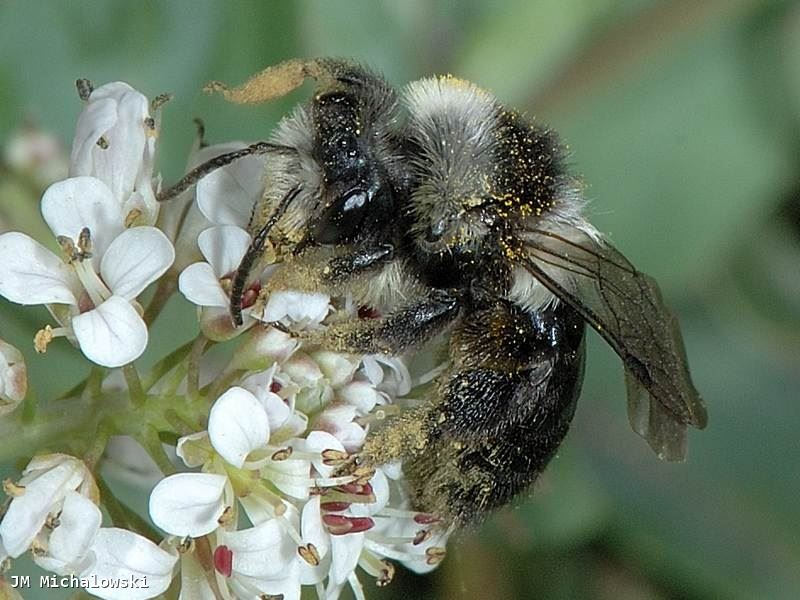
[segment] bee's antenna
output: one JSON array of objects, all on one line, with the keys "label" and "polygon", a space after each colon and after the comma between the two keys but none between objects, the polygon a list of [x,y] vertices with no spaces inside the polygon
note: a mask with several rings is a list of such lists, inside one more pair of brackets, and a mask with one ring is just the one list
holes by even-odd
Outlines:
[{"label": "bee's antenna", "polygon": [[243,322],[242,317],[242,302],[244,289],[253,264],[261,255],[269,233],[272,228],[284,214],[288,206],[300,192],[302,188],[298,186],[290,190],[282,199],[269,219],[253,238],[236,271],[231,290],[231,301],[230,312],[235,326],[241,326]]},{"label": "bee's antenna", "polygon": [[284,152],[297,153],[296,148],[265,142],[257,142],[243,149],[225,153],[210,159],[191,170],[174,185],[158,193],[156,199],[160,202],[168,201],[176,197],[210,173],[235,161],[248,156],[265,154],[269,152]]}]

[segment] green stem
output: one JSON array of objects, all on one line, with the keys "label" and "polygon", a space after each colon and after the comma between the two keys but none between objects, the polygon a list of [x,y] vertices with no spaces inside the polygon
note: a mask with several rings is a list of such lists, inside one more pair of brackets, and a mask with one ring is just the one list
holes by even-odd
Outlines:
[{"label": "green stem", "polygon": [[149,327],[158,316],[177,288],[177,280],[175,274],[169,273],[160,280],[153,297],[150,303],[145,310],[143,319]]},{"label": "green stem", "polygon": [[197,337],[192,345],[191,351],[189,357],[187,373],[187,394],[190,398],[194,398],[198,395],[199,385],[199,365],[200,359],[208,345],[209,340],[201,333]]},{"label": "green stem", "polygon": [[129,389],[130,396],[134,406],[141,407],[145,401],[145,395],[138,372],[134,364],[130,363],[122,368],[123,374]]},{"label": "green stem", "polygon": [[103,477],[97,477],[96,481],[100,492],[102,503],[115,526],[134,531],[156,543],[160,541],[161,537],[155,529],[131,508],[127,506],[118,499]]},{"label": "green stem", "polygon": [[148,391],[166,374],[176,366],[183,361],[185,357],[189,354],[195,342],[191,341],[181,346],[156,363],[143,381],[143,388]]}]

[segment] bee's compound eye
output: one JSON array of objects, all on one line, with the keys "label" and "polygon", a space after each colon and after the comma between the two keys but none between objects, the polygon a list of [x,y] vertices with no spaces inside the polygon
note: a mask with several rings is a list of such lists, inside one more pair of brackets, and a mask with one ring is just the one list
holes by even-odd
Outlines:
[{"label": "bee's compound eye", "polygon": [[354,189],[343,195],[332,202],[324,209],[314,229],[313,237],[316,242],[322,244],[334,244],[352,240],[358,233],[364,220],[370,200],[369,193],[359,189]]},{"label": "bee's compound eye", "polygon": [[447,229],[448,223],[444,220],[439,220],[431,225],[428,229],[426,233],[426,242],[434,243],[440,240],[444,234]]}]

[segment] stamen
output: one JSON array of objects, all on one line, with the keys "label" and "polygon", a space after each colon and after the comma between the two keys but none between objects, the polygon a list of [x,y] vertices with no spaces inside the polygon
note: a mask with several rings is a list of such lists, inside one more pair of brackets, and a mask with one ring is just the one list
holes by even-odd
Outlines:
[{"label": "stamen", "polygon": [[25,486],[18,484],[14,482],[10,479],[4,479],[2,483],[3,490],[7,496],[14,498],[22,496],[25,492]]},{"label": "stamen", "polygon": [[179,554],[183,554],[190,553],[194,551],[195,543],[193,538],[187,536],[178,544],[176,549]]},{"label": "stamen", "polygon": [[446,549],[442,547],[431,547],[426,550],[426,563],[429,565],[435,565],[440,563],[445,557],[446,553]]},{"label": "stamen", "polygon": [[109,148],[109,143],[107,139],[103,136],[101,136],[96,140],[96,145],[102,149],[105,150]]},{"label": "stamen", "polygon": [[86,259],[91,258],[93,246],[91,237],[91,233],[88,227],[83,227],[79,233],[78,242],[77,246],[80,252],[80,259]]},{"label": "stamen", "polygon": [[34,348],[37,353],[41,354],[45,353],[49,344],[53,339],[55,337],[53,328],[50,325],[46,325],[45,327],[37,332],[34,337]]},{"label": "stamen", "polygon": [[320,504],[320,510],[328,512],[341,512],[345,510],[351,506],[351,503],[347,502],[324,502]]},{"label": "stamen", "polygon": [[322,520],[332,535],[343,535],[351,533],[358,533],[366,531],[372,528],[375,524],[372,518],[366,517],[349,517],[341,515],[326,514],[322,516]]},{"label": "stamen", "polygon": [[321,455],[323,464],[330,466],[340,466],[346,464],[350,458],[350,456],[347,452],[334,449],[327,449],[322,451]]},{"label": "stamen", "polygon": [[215,570],[222,575],[227,578],[232,575],[232,565],[233,553],[226,545],[219,545],[214,551],[213,558],[213,562]]},{"label": "stamen", "polygon": [[279,524],[286,532],[292,539],[296,545],[301,546],[303,545],[303,541],[301,535],[285,515],[285,504],[284,506],[284,510],[281,514],[277,516],[277,520]]},{"label": "stamen", "polygon": [[277,451],[272,454],[271,459],[273,461],[280,462],[289,459],[292,455],[294,449],[291,446],[284,448]]},{"label": "stamen", "polygon": [[90,96],[94,89],[92,83],[89,79],[81,78],[76,80],[76,86],[79,98],[84,102],[88,101]]},{"label": "stamen", "polygon": [[90,262],[79,261],[73,264],[74,269],[81,283],[95,307],[99,306],[103,302],[111,297],[111,293],[91,266]]},{"label": "stamen", "polygon": [[352,571],[348,577],[348,581],[352,589],[355,600],[366,600],[363,588],[354,571]]},{"label": "stamen", "polygon": [[151,112],[156,112],[165,104],[173,99],[173,94],[169,93],[162,93],[153,98],[150,106]]},{"label": "stamen", "polygon": [[142,210],[137,208],[132,208],[128,213],[125,218],[124,225],[126,229],[131,227],[135,225],[143,214]]},{"label": "stamen", "polygon": [[233,520],[235,516],[232,506],[226,506],[223,512],[220,516],[217,521],[220,526],[224,527],[230,524]]},{"label": "stamen", "polygon": [[298,553],[302,559],[312,566],[315,567],[319,565],[321,561],[320,556],[316,548],[313,543],[308,543],[307,545],[298,547]]},{"label": "stamen", "polygon": [[383,566],[379,576],[376,580],[376,585],[379,587],[384,587],[388,585],[393,579],[395,575],[396,569],[394,564],[385,560],[380,561]]}]

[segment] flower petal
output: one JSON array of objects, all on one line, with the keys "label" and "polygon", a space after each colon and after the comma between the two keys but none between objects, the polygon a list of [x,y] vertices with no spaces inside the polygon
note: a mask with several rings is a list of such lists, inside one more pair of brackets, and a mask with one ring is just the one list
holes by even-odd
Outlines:
[{"label": "flower petal", "polygon": [[331,544],[332,560],[330,570],[330,578],[333,583],[338,584],[343,583],[354,570],[356,568],[364,543],[364,533],[351,533],[345,535],[331,536]]},{"label": "flower petal", "polygon": [[147,326],[129,301],[119,296],[112,296],[96,308],[73,318],[72,327],[81,349],[87,358],[99,365],[109,367],[119,367],[131,362],[140,356],[145,350],[148,339]]},{"label": "flower petal", "polygon": [[198,245],[207,262],[211,265],[217,278],[221,278],[231,273],[237,269],[251,241],[251,236],[242,228],[230,225],[207,228],[198,235]]},{"label": "flower petal", "polygon": [[[81,574],[98,585],[85,588],[91,593],[101,598],[112,600],[120,599],[129,600],[152,598],[166,591],[173,579],[173,570],[178,557],[165,551],[146,538],[132,532],[116,528],[101,528],[98,532],[92,547],[96,561],[92,566]],[[131,581],[135,578],[139,580],[146,579],[147,587],[122,586],[116,587],[105,585],[109,580],[118,582]]]},{"label": "flower petal", "polygon": [[127,229],[114,239],[103,256],[100,271],[105,282],[114,294],[129,300],[136,298],[148,285],[157,279],[167,270],[174,260],[175,256],[174,248],[166,236],[159,230],[153,227],[144,226]]},{"label": "flower petal", "polygon": [[[236,161],[227,166],[212,172],[198,182],[196,196],[199,208],[212,223],[238,226],[244,228],[249,222],[254,204],[261,198],[264,187],[263,179],[265,156],[250,156]],[[219,154],[246,147],[242,142],[236,149],[230,144],[220,150]]]},{"label": "flower petal", "polygon": [[[143,167],[147,138],[144,121],[148,117],[149,105],[147,98],[124,82],[112,82],[98,88],[92,92],[85,112],[79,119],[73,154],[76,161],[72,168],[75,173],[83,175],[92,175],[104,181],[110,188],[114,197],[121,206],[133,192],[139,174]],[[105,128],[100,132],[108,146],[104,148],[96,144],[100,136],[87,138],[87,134],[96,135],[101,126]],[[100,112],[91,110],[96,103],[103,104]],[[98,119],[99,123],[92,123],[91,119]]]},{"label": "flower petal", "polygon": [[80,292],[81,286],[74,272],[59,258],[43,246],[28,236],[17,231],[0,235],[0,294],[13,302],[26,305],[52,303],[77,305],[76,292]]},{"label": "flower petal", "polygon": [[292,539],[278,520],[273,518],[254,527],[237,531],[227,532],[221,535],[223,542],[233,553],[233,571],[247,576],[267,579],[280,577],[295,560],[297,549]]},{"label": "flower petal", "polygon": [[269,423],[265,410],[252,393],[240,387],[233,387],[220,396],[210,410],[208,428],[209,438],[214,448],[226,461],[238,468],[242,467],[248,454],[255,449],[265,446],[269,438]]},{"label": "flower petal", "polygon": [[305,293],[294,291],[279,291],[270,295],[261,320],[268,322],[278,322],[285,318],[297,323],[320,323],[327,315],[329,308],[329,296],[321,293]]},{"label": "flower petal", "polygon": [[41,201],[42,215],[55,236],[65,236],[75,241],[83,228],[89,228],[92,237],[93,253],[93,265],[97,268],[99,261],[111,242],[124,229],[124,217],[120,206],[105,183],[93,177],[73,177],[53,184],[45,192]]},{"label": "flower petal", "polygon": [[100,98],[96,96],[93,102],[87,104],[78,119],[70,159],[71,165],[70,176],[92,175],[93,166],[93,153],[101,136],[114,125],[117,119],[116,102],[113,98]]},{"label": "flower petal", "polygon": [[52,532],[49,538],[47,554],[43,556],[34,555],[34,559],[40,567],[64,575],[79,572],[87,565],[81,564],[88,560],[88,551],[101,525],[102,515],[99,508],[91,501],[75,491],[71,491],[66,494],[59,518],[59,525]]},{"label": "flower petal", "polygon": [[313,544],[321,560],[319,565],[314,566],[304,561],[300,563],[301,582],[305,585],[313,585],[324,579],[329,568],[326,559],[330,549],[330,536],[324,527],[321,517],[320,503],[321,497],[317,495],[311,498],[304,506],[301,515],[301,534],[304,544]]},{"label": "flower petal", "polygon": [[213,268],[207,262],[197,262],[184,269],[179,276],[179,289],[186,299],[199,306],[226,308],[229,304],[229,298],[222,288]]},{"label": "flower petal", "polygon": [[6,550],[11,557],[15,558],[26,551],[43,526],[49,513],[54,509],[68,491],[76,489],[80,484],[85,474],[85,468],[80,461],[71,457],[59,457],[58,461],[27,483],[23,477],[25,489],[23,493],[13,499],[0,525],[0,537]]},{"label": "flower petal", "polygon": [[154,523],[163,530],[174,535],[197,537],[208,534],[218,528],[218,520],[225,508],[223,498],[223,493],[227,478],[222,475],[206,473],[179,473],[165,478],[155,486],[151,493],[149,503],[149,513]]}]

